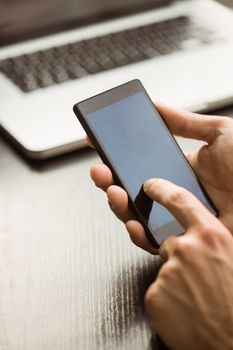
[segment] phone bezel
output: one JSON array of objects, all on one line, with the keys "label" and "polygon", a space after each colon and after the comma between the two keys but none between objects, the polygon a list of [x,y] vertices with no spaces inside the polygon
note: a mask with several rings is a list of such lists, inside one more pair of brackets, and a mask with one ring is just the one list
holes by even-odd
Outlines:
[{"label": "phone bezel", "polygon": [[[140,80],[136,79],[87,99],[74,105],[73,109],[80,122],[90,139],[103,162],[109,167],[112,172],[115,183],[124,189],[128,192],[129,204],[132,209],[144,228],[148,238],[154,247],[158,248],[164,239],[171,235],[170,232],[173,231],[173,235],[184,233],[184,228],[182,231],[180,224],[175,220],[168,223],[154,231],[144,219],[127,190],[126,186],[116,171],[111,161],[104,151],[99,140],[94,130],[88,121],[88,115],[103,108],[142,91],[148,99],[148,102],[155,108],[153,103]],[[172,140],[178,151],[182,156],[194,177],[197,179],[198,183],[206,198],[209,205],[212,210],[213,214],[217,215],[217,211],[213,203],[200,182],[191,166],[174,137],[159,112],[156,110],[161,123],[164,125],[168,135]],[[163,238],[158,240],[159,233]]]}]

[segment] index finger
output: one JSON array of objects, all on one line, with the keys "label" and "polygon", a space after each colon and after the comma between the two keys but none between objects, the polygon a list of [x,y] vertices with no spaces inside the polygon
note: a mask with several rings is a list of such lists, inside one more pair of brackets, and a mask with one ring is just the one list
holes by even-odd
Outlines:
[{"label": "index finger", "polygon": [[215,219],[215,218],[199,200],[191,193],[185,189],[163,179],[151,179],[144,184],[144,190],[147,195],[152,199],[156,201],[164,206],[175,216],[178,221],[184,228],[186,230],[192,226],[196,226],[202,224],[207,221]]}]

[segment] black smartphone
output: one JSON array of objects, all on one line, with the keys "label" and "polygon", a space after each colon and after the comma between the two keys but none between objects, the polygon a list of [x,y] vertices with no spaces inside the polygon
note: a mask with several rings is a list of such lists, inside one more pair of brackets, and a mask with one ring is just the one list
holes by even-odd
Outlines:
[{"label": "black smartphone", "polygon": [[139,80],[133,80],[74,105],[74,111],[103,161],[112,171],[115,183],[125,189],[129,198],[129,203],[137,218],[142,224],[149,239],[154,246],[158,247],[169,236],[183,233],[184,229],[174,217],[166,208],[147,197],[143,191],[143,183],[150,178],[163,178],[187,189],[193,193],[212,213],[217,214],[215,207],[201,185],[179,146],[146,92],[143,86]]}]

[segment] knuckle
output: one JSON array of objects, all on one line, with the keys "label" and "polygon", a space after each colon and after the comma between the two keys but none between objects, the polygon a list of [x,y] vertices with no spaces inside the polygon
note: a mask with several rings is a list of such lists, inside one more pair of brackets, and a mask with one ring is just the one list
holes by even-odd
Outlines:
[{"label": "knuckle", "polygon": [[206,224],[208,225],[202,224],[202,226],[199,231],[201,236],[204,237],[202,238],[208,237],[212,235],[213,227],[210,226],[212,225]]},{"label": "knuckle", "polygon": [[174,248],[173,254],[180,259],[184,260],[185,259],[189,259],[190,255],[194,252],[196,252],[197,247],[194,241],[191,237],[186,236],[182,236],[179,240],[176,241]]},{"label": "knuckle", "polygon": [[202,227],[198,230],[199,234],[199,236],[203,242],[207,243],[210,246],[215,246],[221,241],[222,235],[220,234],[218,229],[216,229],[216,226],[210,225],[202,225]]},{"label": "knuckle", "polygon": [[179,202],[183,199],[185,194],[184,195],[184,190],[182,188],[178,187],[176,188],[168,194],[167,199],[168,202]]},{"label": "knuckle", "polygon": [[178,256],[182,256],[188,251],[186,250],[190,250],[190,245],[187,241],[183,240],[179,239],[181,240],[177,240],[174,247],[174,252],[173,250],[174,255]]},{"label": "knuckle", "polygon": [[213,120],[213,126],[218,129],[219,129],[224,126],[225,122],[226,124],[226,120],[227,118],[225,117],[215,117]]},{"label": "knuckle", "polygon": [[213,127],[214,127],[216,131],[216,135],[219,136],[219,134],[223,134],[230,128],[228,127],[232,128],[233,122],[231,118],[227,117],[219,116],[221,117],[216,117],[214,121],[213,122]]},{"label": "knuckle", "polygon": [[164,280],[171,280],[177,273],[177,265],[174,260],[170,260],[170,261],[164,264],[161,269],[160,272],[159,276]]},{"label": "knuckle", "polygon": [[229,123],[233,122],[231,120],[231,118],[227,117],[219,116],[221,117],[216,117],[214,121],[214,124],[215,128],[220,129],[225,127],[229,125]]},{"label": "knuckle", "polygon": [[148,307],[149,306],[157,299],[158,291],[156,282],[152,284],[148,289],[145,295],[145,298],[144,298],[146,306]]}]

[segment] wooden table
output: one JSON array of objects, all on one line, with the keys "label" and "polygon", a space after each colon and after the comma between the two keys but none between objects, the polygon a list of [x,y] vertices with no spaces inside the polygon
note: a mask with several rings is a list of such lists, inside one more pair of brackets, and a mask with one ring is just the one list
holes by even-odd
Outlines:
[{"label": "wooden table", "polygon": [[[149,328],[143,306],[143,296],[148,286],[154,279],[160,263],[158,257],[153,257],[137,248],[131,243],[123,226],[109,210],[104,193],[96,189],[89,178],[89,166],[98,160],[94,151],[86,150],[41,163],[27,162],[0,136],[0,350],[85,350],[106,349],[146,350],[157,347]],[[223,112],[233,116],[233,107]]]}]

